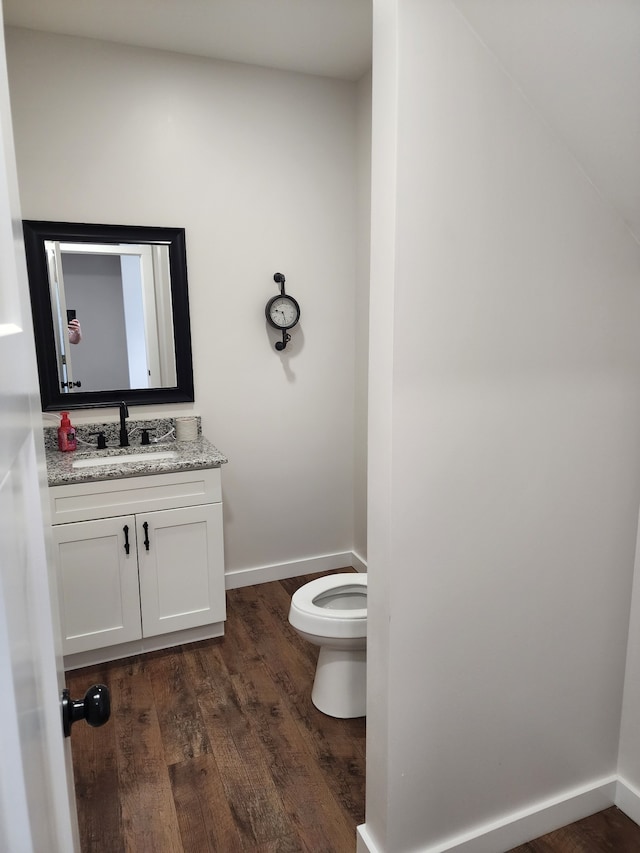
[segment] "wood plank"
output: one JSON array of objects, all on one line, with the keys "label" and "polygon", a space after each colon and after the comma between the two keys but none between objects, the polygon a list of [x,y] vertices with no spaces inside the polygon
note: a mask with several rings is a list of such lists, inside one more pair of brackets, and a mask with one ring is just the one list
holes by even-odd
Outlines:
[{"label": "wood plank", "polygon": [[[288,624],[289,590],[277,581],[258,591],[230,591],[228,600],[238,599],[238,606],[231,607],[224,637],[67,674],[78,696],[94,681],[103,681],[111,687],[113,716],[107,727],[95,730],[80,724],[74,728],[74,749],[83,853],[147,853],[185,853],[213,851],[220,853],[348,853],[355,849],[355,825],[364,820],[364,721],[339,721],[322,715],[309,701],[318,648],[301,640]],[[297,586],[312,578],[297,578]]]},{"label": "wood plank", "polygon": [[222,778],[225,792],[231,804],[236,824],[245,844],[251,849],[257,845],[277,841],[284,843],[288,835],[288,821],[281,798],[269,771],[268,761],[244,714],[236,696],[218,646],[200,644],[192,651],[185,647],[184,658],[193,682],[203,719],[208,730],[214,756]]},{"label": "wood plank", "polygon": [[640,849],[640,827],[616,807],[611,807],[596,814],[562,828],[514,849],[508,853],[637,853]]},{"label": "wood plank", "polygon": [[[310,691],[313,684],[319,648],[300,637],[296,631],[289,625],[288,618],[291,596],[295,590],[317,576],[309,576],[305,578],[294,578],[268,589],[266,585],[258,586],[255,592],[272,618],[274,624],[284,624],[283,632],[287,641],[285,648],[295,647],[307,658],[311,661],[309,697],[308,702],[310,702]],[[336,720],[321,713],[319,719],[332,730],[331,737],[339,736],[339,743],[347,744],[345,754],[348,758],[354,748],[363,763],[366,757],[366,718],[359,718],[348,720]],[[333,571],[329,574],[356,573],[353,569],[346,568]],[[316,714],[320,713],[311,705]]]},{"label": "wood plank", "polygon": [[189,679],[185,677],[183,651],[179,648],[150,653],[143,657],[143,666],[152,688],[155,705],[161,732],[166,764],[170,765],[211,752],[207,731],[200,713],[196,696]]},{"label": "wood plank", "polygon": [[[101,728],[93,728],[81,722],[73,724],[71,743],[80,835],[83,853],[101,853],[106,850],[116,853],[124,853],[124,843],[121,830],[121,806],[120,802],[116,750],[116,729],[112,719]],[[98,667],[93,667],[89,670],[80,669],[67,674],[66,684],[73,699],[81,699],[89,687],[96,683],[110,684],[115,665],[109,664]]]},{"label": "wood plank", "polygon": [[164,751],[152,688],[140,659],[135,659],[133,663],[116,670],[111,678],[113,721],[116,731],[116,749],[122,816],[122,833],[125,851],[133,853],[184,853],[181,841],[168,771],[164,758]]},{"label": "wood plank", "polygon": [[341,804],[356,822],[363,822],[363,796],[365,780],[365,763],[364,748],[365,726],[364,718],[352,720],[340,720],[327,716],[316,709],[311,702],[311,692],[315,668],[308,666],[308,659],[297,648],[282,642],[283,632],[281,623],[267,608],[256,606],[256,598],[261,602],[270,591],[261,586],[250,592],[246,588],[233,590],[234,596],[229,595],[228,610],[236,610],[241,614],[244,627],[258,650],[274,681],[288,705],[299,728],[327,780],[335,790]]},{"label": "wood plank", "polygon": [[[315,851],[335,851],[336,835],[340,838],[340,848],[347,850],[354,837],[354,824],[346,816],[326,784],[326,780],[309,754],[307,741],[296,725],[260,655],[249,638],[237,613],[233,614],[226,634],[233,637],[233,642],[220,644],[218,649],[230,678],[237,702],[238,713],[242,713],[266,750],[268,766],[297,835],[304,838],[304,827],[314,827],[311,845]],[[330,816],[333,840],[326,836],[323,827]],[[200,643],[200,648],[206,655],[206,646]]]},{"label": "wood plank", "polygon": [[172,764],[169,770],[182,842],[185,851],[193,851],[199,853],[239,853],[247,849],[237,828],[216,761],[211,753],[205,753],[191,759]]},{"label": "wood plank", "polygon": [[234,688],[242,707],[250,708],[251,725],[268,756],[270,773],[278,790],[293,833],[317,853],[332,853],[336,850],[349,850],[354,843],[353,824],[327,784],[322,770],[311,758],[306,740],[301,734],[285,705],[279,697],[268,674],[263,667],[257,667],[250,672],[232,677]]}]

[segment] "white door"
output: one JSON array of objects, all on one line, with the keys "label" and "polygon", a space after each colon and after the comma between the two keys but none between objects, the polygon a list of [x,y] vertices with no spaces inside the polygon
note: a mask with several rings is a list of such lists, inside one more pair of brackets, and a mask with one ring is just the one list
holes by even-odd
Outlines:
[{"label": "white door", "polygon": [[49,289],[54,327],[54,338],[59,379],[61,384],[60,390],[72,391],[74,387],[67,317],[66,298],[59,242],[45,241],[48,274],[50,285]]},{"label": "white door", "polygon": [[222,503],[165,510],[136,515],[136,524],[143,636],[148,637],[223,621],[226,615],[224,583],[222,519]]},{"label": "white door", "polygon": [[9,105],[4,39],[0,34],[0,757],[0,851],[66,853],[79,849],[69,747],[62,734],[60,696],[63,675],[58,626],[55,620],[55,591],[48,573],[44,533],[42,491],[43,454],[40,405],[27,283]]},{"label": "white door", "polygon": [[58,591],[62,628],[62,646],[64,656],[140,639],[142,635],[140,610],[135,525],[135,516],[123,516],[53,526],[53,534],[58,580]]}]

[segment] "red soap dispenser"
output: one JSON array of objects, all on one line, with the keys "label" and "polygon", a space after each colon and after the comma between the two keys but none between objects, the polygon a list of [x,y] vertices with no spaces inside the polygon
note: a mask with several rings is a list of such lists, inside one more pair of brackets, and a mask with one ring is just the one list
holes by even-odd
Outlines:
[{"label": "red soap dispenser", "polygon": [[62,412],[60,427],[58,429],[58,446],[60,451],[64,452],[76,450],[77,446],[76,431],[69,419],[69,412]]}]

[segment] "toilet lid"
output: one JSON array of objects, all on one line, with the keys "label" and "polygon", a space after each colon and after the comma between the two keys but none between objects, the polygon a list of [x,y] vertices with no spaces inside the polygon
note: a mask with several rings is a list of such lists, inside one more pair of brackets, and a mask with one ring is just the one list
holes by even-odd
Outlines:
[{"label": "toilet lid", "polygon": [[[324,576],[309,582],[296,591],[292,597],[292,607],[303,613],[311,615],[321,615],[328,619],[343,620],[366,620],[367,616],[366,598],[367,594],[367,575],[363,573],[347,573]],[[340,605],[336,607],[331,606],[335,603]]]}]

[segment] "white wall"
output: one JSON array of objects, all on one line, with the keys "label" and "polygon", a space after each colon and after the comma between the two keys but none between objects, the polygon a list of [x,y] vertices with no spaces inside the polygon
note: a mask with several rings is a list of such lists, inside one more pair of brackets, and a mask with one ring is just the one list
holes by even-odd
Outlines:
[{"label": "white wall", "polygon": [[[356,247],[356,88],[354,84],[88,40],[10,29],[6,38],[23,215],[27,218],[186,227],[196,399],[194,410],[202,415],[204,432],[231,460],[224,470],[226,569],[231,572],[350,552],[353,544],[353,480]],[[276,332],[266,330],[264,305],[278,291],[272,276],[277,270],[286,274],[287,288],[301,303],[302,318],[284,355],[275,351]],[[313,567],[293,562],[291,573]],[[143,406],[132,415],[150,414]]]},{"label": "white wall", "polygon": [[639,734],[640,722],[640,526],[639,524],[629,631],[626,668],[618,762],[618,773],[619,777],[617,805],[636,822],[640,824],[640,739]]},{"label": "white wall", "polygon": [[372,79],[370,72],[357,83],[357,186],[358,194],[357,277],[355,315],[355,349],[356,353],[354,393],[355,416],[354,421],[354,552],[365,562],[367,554],[367,487],[368,431],[368,384],[370,257],[371,202],[371,91]]},{"label": "white wall", "polygon": [[640,160],[638,153],[640,134],[640,100],[638,90],[640,75],[640,5],[634,0],[561,0],[455,0],[455,4],[525,93],[528,100],[543,113],[546,120],[577,158],[607,203],[613,204],[636,237],[640,241]]},{"label": "white wall", "polygon": [[[371,850],[496,852],[609,803],[616,770],[628,619],[640,489],[640,334],[640,250],[621,218],[602,199],[584,171],[449,0],[378,0],[374,7],[373,194],[370,396],[369,673],[367,836]],[[486,831],[539,808],[542,816],[480,838]],[[569,812],[545,807],[555,800],[569,802]]]},{"label": "white wall", "polygon": [[[367,656],[367,744],[366,827],[377,846],[366,849],[388,851],[390,766],[391,745],[402,739],[403,733],[390,730],[389,694],[390,680],[392,594],[396,581],[413,567],[395,566],[391,549],[393,460],[392,455],[395,245],[396,227],[397,66],[398,56],[396,8],[394,3],[378,4],[374,8],[372,86],[371,209],[371,253],[368,422],[368,524],[367,531],[368,567]],[[413,696],[412,677],[404,695]],[[411,650],[409,660],[420,658],[422,653]]]}]

